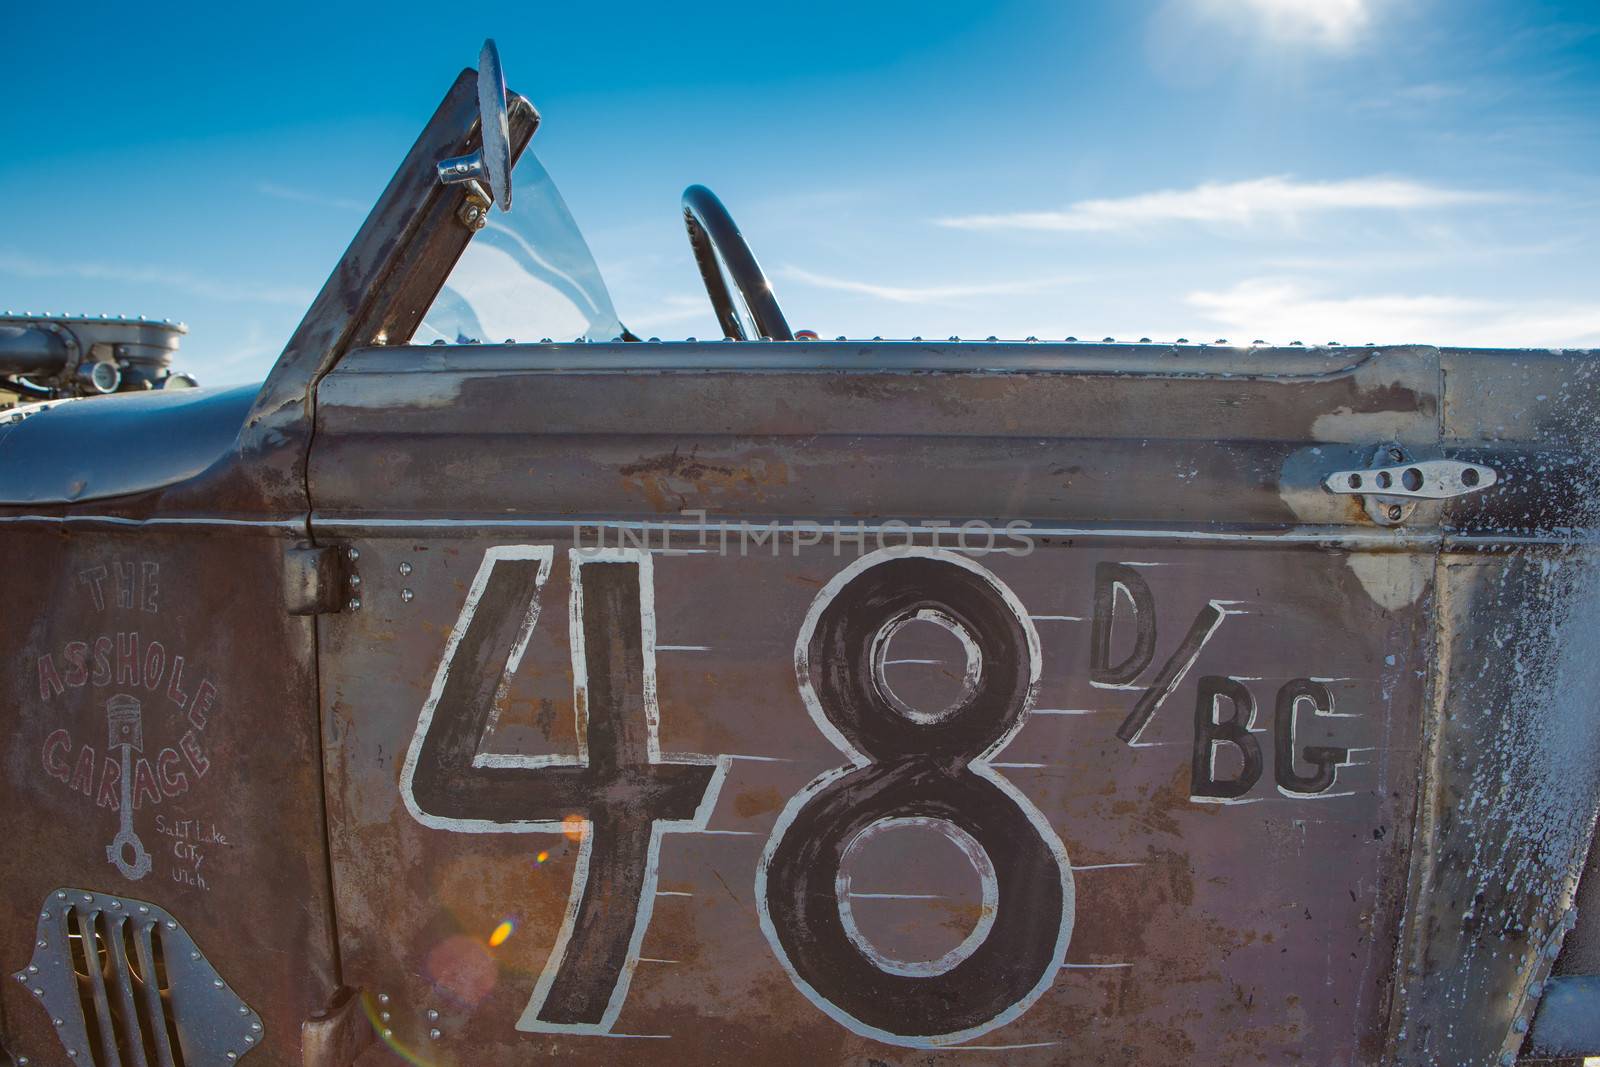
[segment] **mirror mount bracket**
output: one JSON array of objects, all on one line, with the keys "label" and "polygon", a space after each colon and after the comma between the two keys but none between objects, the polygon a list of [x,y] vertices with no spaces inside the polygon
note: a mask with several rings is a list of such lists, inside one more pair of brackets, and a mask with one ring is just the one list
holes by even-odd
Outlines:
[{"label": "mirror mount bracket", "polygon": [[[477,80],[479,111],[480,148],[470,153],[439,160],[436,165],[440,184],[474,183],[476,193],[482,194],[484,185],[503,212],[511,208],[511,158],[507,96],[502,66],[494,40],[487,38],[480,53]],[[475,225],[463,218],[463,222],[473,229],[481,228],[481,223]],[[470,191],[465,203],[470,204],[477,197]]]}]

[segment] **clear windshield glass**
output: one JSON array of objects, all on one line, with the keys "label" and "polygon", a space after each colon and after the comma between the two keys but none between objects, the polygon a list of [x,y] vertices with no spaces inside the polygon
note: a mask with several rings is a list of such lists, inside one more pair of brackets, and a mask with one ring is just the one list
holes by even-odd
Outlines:
[{"label": "clear windshield glass", "polygon": [[499,343],[509,340],[611,340],[624,333],[597,265],[557,188],[531,150],[525,151],[513,172],[513,206],[510,213],[492,209],[486,226],[473,237],[412,339],[412,343]]}]

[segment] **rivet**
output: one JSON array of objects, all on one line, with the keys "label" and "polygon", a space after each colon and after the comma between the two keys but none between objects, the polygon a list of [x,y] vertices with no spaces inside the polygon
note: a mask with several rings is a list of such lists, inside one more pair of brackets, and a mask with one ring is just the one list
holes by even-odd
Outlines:
[{"label": "rivet", "polygon": [[147,914],[149,910],[148,906],[144,905],[140,905],[138,908],[139,914]]},{"label": "rivet", "polygon": [[1514,1053],[1507,1051],[1502,1054],[1499,1060],[1501,1067],[1513,1067],[1515,1060]]},{"label": "rivet", "polygon": [[222,988],[224,984],[222,980],[219,977],[218,979],[214,979],[212,984],[216,988]]},{"label": "rivet", "polygon": [[198,960],[202,957],[198,950],[192,950],[190,954],[191,960]]},{"label": "rivet", "polygon": [[1402,461],[1404,457],[1402,451],[1398,447],[1394,448],[1390,448],[1388,452],[1390,459],[1396,462]]},{"label": "rivet", "polygon": [[38,948],[44,948],[48,947],[46,941],[41,939],[35,943]]},{"label": "rivet", "polygon": [[122,903],[118,900],[113,900],[110,902],[110,906],[115,909],[119,909],[122,907]]},{"label": "rivet", "polygon": [[28,1067],[31,1061],[28,1057],[24,1056],[17,1058],[18,1067]]},{"label": "rivet", "polygon": [[169,930],[175,930],[177,927],[175,920],[169,920],[165,924]]},{"label": "rivet", "polygon": [[411,574],[413,570],[412,564],[408,561],[403,561],[399,564],[398,571],[401,576],[406,576]]},{"label": "rivet", "polygon": [[1519,1017],[1514,1021],[1513,1026],[1514,1031],[1518,1033],[1525,1033],[1528,1028],[1528,1023],[1527,1019],[1523,1017]]},{"label": "rivet", "polygon": [[414,592],[409,588],[404,588],[401,592],[401,600],[408,603],[414,599]]},{"label": "rivet", "polygon": [[358,588],[361,584],[361,579],[359,574],[351,574],[348,579],[349,585],[353,588]]},{"label": "rivet", "polygon": [[255,1040],[255,1037],[247,1034],[244,1038],[245,1043],[249,1044],[253,1044]]},{"label": "rivet", "polygon": [[59,1027],[64,1025],[64,1020],[60,1018],[54,1018],[52,1021],[55,1026]]},{"label": "rivet", "polygon": [[93,896],[89,894],[83,894],[81,898],[84,903],[92,903],[93,899]]},{"label": "rivet", "polygon": [[238,1059],[236,1051],[230,1050],[226,1052],[226,1057],[230,1060],[234,1060]]},{"label": "rivet", "polygon": [[436,1027],[429,1030],[428,1035],[431,1039],[436,1040],[440,1039],[442,1035],[442,1031]]},{"label": "rivet", "polygon": [[43,997],[43,992],[42,988],[37,987],[33,989],[34,996]]},{"label": "rivet", "polygon": [[387,1004],[391,1001],[389,995],[385,993],[379,993],[377,998],[380,1004]]},{"label": "rivet", "polygon": [[1542,995],[1542,983],[1535,981],[1528,988],[1528,994],[1530,997],[1537,998]]},{"label": "rivet", "polygon": [[258,1032],[262,1029],[260,1021],[252,1021],[250,1029]]},{"label": "rivet", "polygon": [[435,1009],[429,1009],[426,1013],[427,1019],[430,1021],[437,1021],[440,1017],[440,1013]]},{"label": "rivet", "polygon": [[240,1015],[248,1015],[250,1010],[247,1005],[240,1004],[237,1009],[237,1010]]},{"label": "rivet", "polygon": [[386,1023],[391,1021],[391,1013],[387,1011],[382,1011],[380,1014],[380,1020]]},{"label": "rivet", "polygon": [[58,899],[65,899],[66,895],[65,891],[57,891],[56,895]]},{"label": "rivet", "polygon": [[27,969],[29,973],[37,973],[39,968],[35,965],[30,964]]},{"label": "rivet", "polygon": [[352,546],[347,549],[347,558],[352,561],[358,560],[361,557],[359,551],[356,547]]},{"label": "rivet", "polygon": [[77,1058],[79,1052],[75,1049],[68,1049],[68,1053],[69,1057],[73,1058]]},{"label": "rivet", "polygon": [[361,600],[357,597],[352,597],[348,602],[348,608],[352,611],[358,611],[361,607]]},{"label": "rivet", "polygon": [[382,1035],[386,1040],[392,1038],[393,1034],[391,1029],[386,1028],[382,1031]]},{"label": "rivet", "polygon": [[1387,510],[1388,518],[1392,521],[1399,521],[1402,515],[1402,509],[1400,505],[1390,505]]}]

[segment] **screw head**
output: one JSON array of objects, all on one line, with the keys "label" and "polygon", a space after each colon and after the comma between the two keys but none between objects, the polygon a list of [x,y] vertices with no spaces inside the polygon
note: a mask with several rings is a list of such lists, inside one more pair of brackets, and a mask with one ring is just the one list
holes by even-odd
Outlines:
[{"label": "screw head", "polygon": [[442,1031],[436,1027],[429,1030],[428,1035],[432,1040],[439,1040],[442,1036]]},{"label": "screw head", "polygon": [[1401,462],[1404,457],[1402,450],[1397,447],[1393,447],[1388,450],[1389,458],[1395,462]]},{"label": "screw head", "polygon": [[408,603],[414,599],[414,593],[409,587],[401,590],[401,600]]},{"label": "screw head", "polygon": [[353,588],[358,588],[361,584],[361,579],[359,574],[351,574],[348,579],[349,585]]},{"label": "screw head", "polygon": [[215,988],[222,988],[224,984],[222,980],[219,978],[217,979],[213,979],[213,983],[212,983]]},{"label": "screw head", "polygon": [[413,570],[412,564],[408,561],[402,561],[397,568],[400,575],[405,576],[410,575]]},{"label": "screw head", "polygon": [[351,597],[348,602],[348,608],[352,611],[359,611],[361,607],[361,601],[359,597]]},{"label": "screw head", "polygon": [[352,561],[357,561],[360,557],[360,552],[356,547],[352,546],[347,549],[346,555],[348,559]]},{"label": "screw head", "polygon": [[378,993],[378,1000],[380,1004],[387,1004],[391,1001],[389,995],[385,993]]},{"label": "screw head", "polygon": [[1399,521],[1402,515],[1402,507],[1399,505],[1390,505],[1387,510],[1387,515],[1391,521]]}]

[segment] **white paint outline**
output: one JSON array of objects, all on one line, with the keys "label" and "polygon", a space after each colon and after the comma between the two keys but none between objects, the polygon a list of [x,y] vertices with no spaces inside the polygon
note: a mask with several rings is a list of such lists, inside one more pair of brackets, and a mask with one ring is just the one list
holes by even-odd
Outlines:
[{"label": "white paint outline", "polygon": [[[927,725],[944,720],[965,706],[977,689],[982,677],[983,664],[981,650],[965,626],[944,612],[933,608],[924,608],[898,616],[885,625],[874,637],[869,654],[872,681],[879,694],[896,712],[920,725]],[[938,626],[952,635],[960,645],[965,656],[960,695],[940,710],[929,712],[911,706],[897,695],[886,678],[887,654],[893,639],[905,626],[916,621],[925,622]],[[918,663],[942,663],[937,660],[902,660],[893,662]]]},{"label": "white paint outline", "polygon": [[[824,1014],[855,1034],[900,1047],[949,1048],[999,1028],[1022,1016],[1050,987],[1065,956],[1075,919],[1075,895],[1071,865],[1063,842],[1040,810],[988,762],[1006,747],[1026,723],[1039,685],[1042,657],[1038,635],[1025,607],[1015,593],[990,571],[956,551],[916,546],[898,546],[867,553],[840,571],[818,592],[805,616],[795,644],[795,670],[801,699],[818,730],[851,762],[824,772],[790,799],[776,821],[757,866],[754,889],[760,927],[773,952],[797,990]],[[830,1002],[800,976],[783,949],[767,905],[767,873],[774,853],[799,811],[823,788],[871,762],[850,743],[825,715],[810,680],[808,646],[823,611],[849,582],[870,567],[909,557],[940,559],[970,571],[992,587],[1012,612],[1025,634],[1029,683],[1017,721],[985,751],[970,761],[968,767],[1004,792],[1029,821],[1058,862],[1063,902],[1052,962],[1031,991],[986,1022],[959,1031],[934,1035],[899,1035],[862,1022]]]},{"label": "white paint outline", "polygon": [[[981,844],[966,831],[948,820],[925,817],[897,817],[879,820],[862,829],[844,848],[835,884],[841,923],[846,935],[859,951],[885,972],[910,977],[928,977],[946,973],[971,956],[989,935],[998,910],[998,880],[992,861]],[[979,921],[958,945],[933,960],[915,961],[899,960],[884,954],[861,930],[854,917],[852,899],[939,899],[937,895],[895,894],[857,894],[852,892],[848,865],[853,855],[868,845],[873,838],[903,827],[914,827],[936,830],[959,849],[979,876],[981,888],[981,908]]]},{"label": "white paint outline", "polygon": [[[1335,718],[1360,718],[1358,714],[1336,712],[1337,699],[1332,690],[1328,688],[1329,706],[1326,712],[1317,707],[1315,699],[1309,694],[1302,693],[1296,696],[1291,704],[1289,728],[1291,770],[1299,759],[1303,748],[1296,737],[1299,708],[1302,701],[1310,703],[1314,717]],[[1291,791],[1275,781],[1276,789],[1283,797],[1294,800],[1318,800],[1353,795],[1358,791],[1332,792],[1338,783],[1337,770],[1344,767],[1363,766],[1368,764],[1352,760],[1350,756],[1359,751],[1375,751],[1375,745],[1362,748],[1345,748],[1346,758],[1334,763],[1333,776],[1325,790],[1314,793],[1307,793]]]},{"label": "white paint outline", "polygon": [[[1194,795],[1191,784],[1190,803],[1207,803],[1228,805],[1253,803],[1267,798],[1244,795],[1236,797],[1219,797]],[[1208,748],[1207,757],[1208,772],[1211,782],[1217,782],[1216,763],[1219,746],[1227,744],[1236,748],[1240,747],[1235,741],[1212,738],[1207,741]],[[1234,705],[1236,714],[1233,722],[1240,725],[1248,733],[1253,731],[1260,710],[1251,692],[1248,718],[1242,724],[1238,723],[1238,703],[1230,700]],[[1220,701],[1229,695],[1219,691],[1212,694],[1208,718],[1210,726],[1224,725],[1217,717]],[[1221,618],[1209,633],[1214,633],[1221,622]],[[1190,667],[1198,656],[1199,649],[1190,663]],[[1186,666],[1179,676],[1188,671]],[[1223,602],[1212,601],[1213,606]],[[1237,778],[1229,781],[1237,782]]]},{"label": "white paint outline", "polygon": [[[656,628],[652,555],[648,551],[631,548],[568,549],[571,583],[569,602],[569,651],[573,673],[577,755],[528,755],[479,752],[473,758],[474,767],[584,766],[587,762],[588,673],[583,639],[582,567],[592,563],[630,562],[638,565],[643,693],[649,762],[714,766],[715,771],[693,816],[686,820],[654,820],[627,953],[601,1019],[596,1023],[550,1023],[538,1019],[566,953],[587,883],[593,839],[591,820],[582,819],[582,835],[563,921],[530,1000],[514,1027],[521,1032],[584,1034],[594,1036],[659,1036],[612,1034],[612,1029],[626,999],[657,894],[660,844],[664,833],[704,831],[731,768],[731,759],[691,753],[677,754],[670,760],[661,759],[655,654]],[[536,820],[497,822],[490,820],[441,818],[422,811],[414,795],[414,771],[461,639],[473,619],[496,564],[503,559],[539,560],[535,591],[495,693],[498,705],[518,668],[540,613],[540,594],[553,564],[554,545],[506,545],[487,548],[445,647],[401,770],[400,793],[408,812],[425,827],[463,833],[565,833],[572,828],[564,821]],[[484,735],[492,731],[493,711]]]}]

